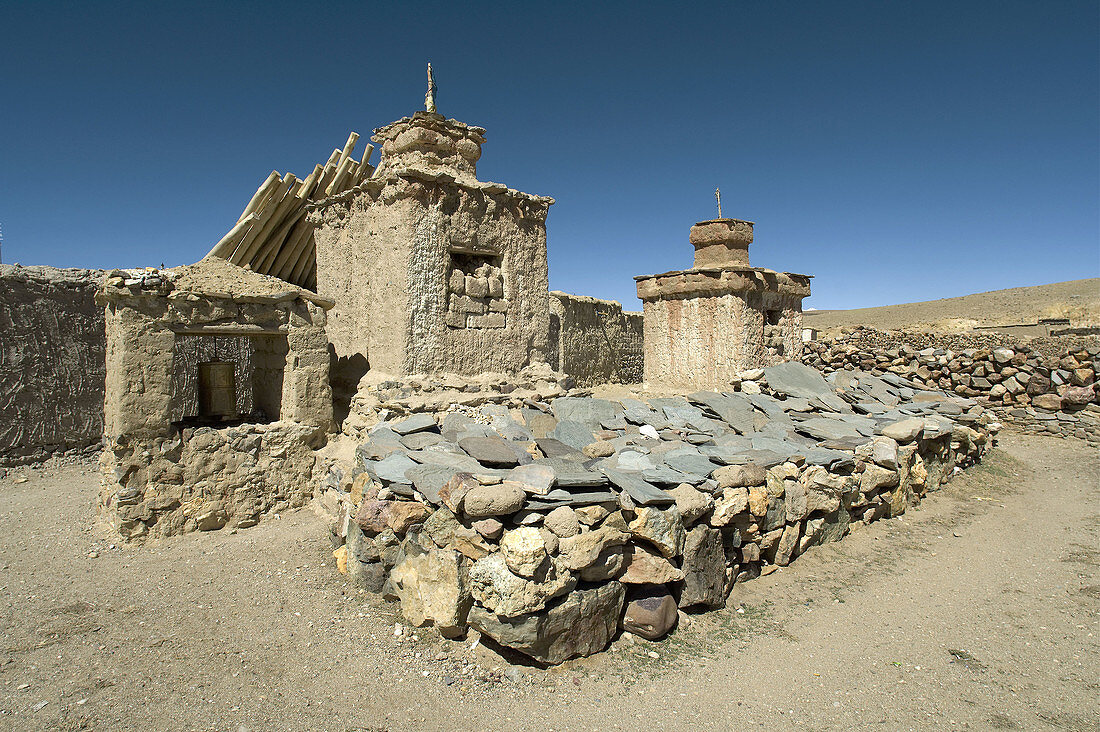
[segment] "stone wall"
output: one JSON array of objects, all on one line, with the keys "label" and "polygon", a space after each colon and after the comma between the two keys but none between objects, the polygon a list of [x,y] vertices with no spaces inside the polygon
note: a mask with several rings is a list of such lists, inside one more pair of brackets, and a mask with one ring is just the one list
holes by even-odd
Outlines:
[{"label": "stone wall", "polygon": [[423,413],[377,425],[356,451],[356,465],[333,465],[323,483],[322,502],[333,514],[337,565],[358,586],[400,601],[403,616],[414,626],[434,625],[444,637],[460,637],[472,627],[486,640],[549,664],[601,651],[622,630],[655,639],[674,629],[678,609],[723,607],[734,585],[786,565],[815,545],[840,540],[848,531],[880,518],[898,516],[983,454],[1000,425],[972,399],[918,388],[894,375],[836,373],[830,380],[803,364],[789,362],[763,369],[737,393],[695,392],[686,397],[611,400],[571,397],[554,399],[545,410],[528,401],[515,410],[495,405],[447,413],[442,419]]},{"label": "stone wall", "polygon": [[0,464],[44,459],[50,452],[86,446],[100,442],[103,432],[104,362],[105,347],[103,309],[94,303],[94,295],[104,276],[101,271],[0,265]]},{"label": "stone wall", "polygon": [[607,383],[640,383],[643,377],[643,315],[637,312],[624,312],[621,304],[615,301],[604,300],[552,291],[550,295],[550,332],[549,361],[553,369],[573,377],[579,386],[590,386]]},{"label": "stone wall", "polygon": [[915,331],[881,331],[861,326],[829,339],[807,342],[802,361],[826,372],[842,369],[860,369],[878,373],[889,372],[933,388],[940,388],[974,399],[994,409],[1001,419],[1027,432],[1077,437],[1100,445],[1100,384],[1096,383],[1100,367],[1100,336],[1063,336],[1026,339],[1003,334],[956,334]]}]

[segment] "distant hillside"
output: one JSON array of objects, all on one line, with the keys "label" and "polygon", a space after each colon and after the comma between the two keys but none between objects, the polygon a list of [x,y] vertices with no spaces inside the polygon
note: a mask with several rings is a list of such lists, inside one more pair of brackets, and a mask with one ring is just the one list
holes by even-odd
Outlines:
[{"label": "distant hillside", "polygon": [[824,332],[844,326],[867,325],[880,329],[917,328],[928,330],[955,331],[967,330],[975,326],[1030,322],[1049,317],[1069,317],[1073,326],[1100,325],[1100,277],[1029,287],[1013,288],[931,301],[847,310],[820,310],[803,313],[805,325]]}]

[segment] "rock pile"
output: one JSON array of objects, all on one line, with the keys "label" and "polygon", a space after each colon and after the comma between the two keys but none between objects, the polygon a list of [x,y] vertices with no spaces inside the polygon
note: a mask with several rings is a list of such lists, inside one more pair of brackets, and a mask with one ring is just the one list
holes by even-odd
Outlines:
[{"label": "rock pile", "polygon": [[466,414],[418,414],[378,425],[357,450],[357,466],[345,477],[334,467],[326,481],[343,488],[344,518],[336,527],[338,564],[360,586],[400,601],[403,614],[414,626],[434,625],[443,636],[456,637],[472,627],[498,643],[548,665],[602,650],[622,629],[655,640],[674,628],[680,608],[720,608],[735,584],[784,565],[815,544],[839,540],[855,525],[900,514],[985,450],[999,425],[971,399],[918,387],[892,373],[838,372],[827,381],[819,372],[796,362],[743,374],[741,393],[697,392],[684,397],[611,400],[563,397],[514,409],[488,404]]},{"label": "rock pile", "polygon": [[936,344],[929,334],[920,334],[920,342],[912,344],[897,340],[898,334],[884,333],[868,328],[859,328],[832,339],[807,343],[802,361],[827,373],[847,369],[859,369],[876,374],[893,373],[924,387],[938,388],[973,399],[984,405],[995,408],[999,417],[1028,431],[1073,436],[1100,444],[1100,385],[1096,382],[1100,367],[1100,340],[1079,338],[1066,340],[1061,348],[1053,349],[1045,341],[1042,348],[1033,348],[1025,342],[1014,341],[1010,347],[987,341],[983,347],[963,347],[966,343]]}]

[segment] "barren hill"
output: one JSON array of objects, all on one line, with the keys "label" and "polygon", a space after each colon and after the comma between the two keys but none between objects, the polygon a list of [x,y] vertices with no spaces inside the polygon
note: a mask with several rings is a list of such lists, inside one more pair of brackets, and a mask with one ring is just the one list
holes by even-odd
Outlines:
[{"label": "barren hill", "polygon": [[1001,325],[1015,323],[1035,322],[1040,318],[1069,317],[1073,326],[1100,325],[1100,277],[1028,287],[1013,288],[929,301],[860,309],[810,311],[803,314],[806,326],[826,331],[845,326],[868,325],[879,329],[918,328],[929,330],[959,331],[982,325]]}]

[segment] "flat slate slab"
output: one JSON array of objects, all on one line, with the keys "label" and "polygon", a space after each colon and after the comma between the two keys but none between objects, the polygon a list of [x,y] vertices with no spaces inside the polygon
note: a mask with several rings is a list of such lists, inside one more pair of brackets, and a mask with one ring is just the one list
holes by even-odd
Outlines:
[{"label": "flat slate slab", "polygon": [[548,458],[562,458],[571,460],[582,461],[588,458],[581,451],[554,438],[546,437],[548,438],[537,438],[535,441],[540,451]]},{"label": "flat slate slab", "polygon": [[440,506],[439,492],[443,485],[448,481],[458,472],[453,467],[437,464],[419,464],[407,470],[406,476],[429,503]]},{"label": "flat slate slab", "polygon": [[654,505],[674,503],[675,501],[671,495],[630,474],[605,468],[602,471],[613,484],[628,494],[637,505]]},{"label": "flat slate slab", "polygon": [[516,466],[521,461],[514,450],[501,437],[467,437],[459,440],[458,445],[469,455],[483,465],[502,467]]},{"label": "flat slate slab", "polygon": [[563,458],[547,458],[535,462],[536,465],[545,465],[551,467],[555,473],[555,486],[563,488],[583,488],[605,486],[609,482],[603,473],[588,469],[580,462]]},{"label": "flat slate slab", "polygon": [[551,406],[554,416],[561,422],[566,421],[579,422],[587,426],[591,429],[599,429],[602,421],[612,418],[623,413],[623,407],[619,404],[609,400],[586,397],[561,397],[554,400]]},{"label": "flat slate slab", "polygon": [[420,413],[411,416],[392,425],[391,428],[397,435],[405,435],[428,430],[434,430],[437,426],[434,416],[427,413]]},{"label": "flat slate slab", "polygon": [[592,429],[582,422],[570,420],[561,420],[556,427],[548,436],[574,448],[580,450],[595,441]]},{"label": "flat slate slab", "polygon": [[395,452],[378,462],[365,466],[368,472],[373,474],[378,479],[386,482],[405,483],[410,482],[406,475],[406,471],[418,464],[403,452]]}]

